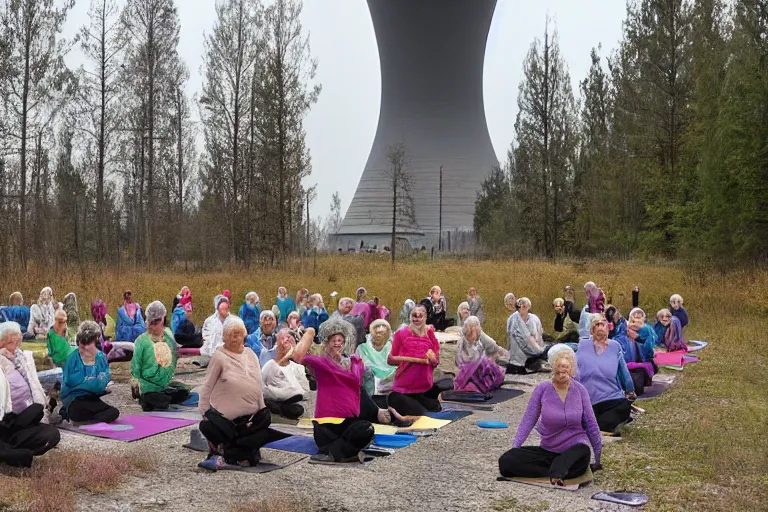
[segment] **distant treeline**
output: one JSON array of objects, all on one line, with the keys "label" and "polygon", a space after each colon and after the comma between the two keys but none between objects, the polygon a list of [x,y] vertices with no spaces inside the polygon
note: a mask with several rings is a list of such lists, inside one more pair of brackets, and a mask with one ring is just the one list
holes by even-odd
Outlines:
[{"label": "distant treeline", "polygon": [[516,136],[505,165],[489,176],[476,202],[475,231],[480,241],[491,250],[517,248],[551,258],[560,254],[647,254],[681,258],[764,260],[768,254],[768,0],[629,0],[620,47],[603,59],[599,46],[592,51],[592,65],[575,98],[568,72],[559,50],[557,32],[548,27],[542,39],[535,39],[523,64],[524,76],[519,88]]}]

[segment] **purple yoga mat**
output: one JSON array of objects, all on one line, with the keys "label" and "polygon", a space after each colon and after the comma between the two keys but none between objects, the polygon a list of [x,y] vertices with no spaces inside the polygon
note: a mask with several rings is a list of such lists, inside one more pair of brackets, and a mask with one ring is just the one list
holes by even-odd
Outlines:
[{"label": "purple yoga mat", "polygon": [[82,434],[127,442],[131,442],[194,424],[198,421],[183,419],[152,416],[128,415],[119,417],[113,424],[102,423],[77,427],[68,423],[63,423],[58,426],[62,429]]}]

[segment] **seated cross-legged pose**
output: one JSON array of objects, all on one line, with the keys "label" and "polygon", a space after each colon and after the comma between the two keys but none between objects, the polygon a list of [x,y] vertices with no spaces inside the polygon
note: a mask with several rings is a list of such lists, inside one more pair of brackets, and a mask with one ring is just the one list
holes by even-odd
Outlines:
[{"label": "seated cross-legged pose", "polygon": [[517,310],[509,318],[507,322],[507,330],[509,345],[509,364],[506,372],[513,374],[527,374],[528,370],[537,371],[547,371],[549,366],[545,363],[549,346],[543,342],[543,328],[539,319],[535,314],[530,313],[531,303],[527,297],[521,297],[517,302]]},{"label": "seated cross-legged pose", "polygon": [[247,332],[243,322],[239,317],[231,316],[225,320],[223,328],[223,344],[213,355],[209,363],[207,375],[200,394],[199,409],[204,418],[199,425],[200,432],[208,439],[209,457],[198,465],[203,468],[213,470],[225,468],[229,465],[254,466],[259,463],[261,446],[283,437],[269,428],[271,421],[271,414],[264,401],[262,376],[258,359],[252,350],[243,344]]},{"label": "seated cross-legged pose", "polygon": [[314,374],[317,384],[317,399],[314,416],[318,418],[342,418],[343,422],[336,424],[313,421],[314,439],[319,449],[319,454],[312,457],[316,460],[343,462],[357,459],[361,450],[373,440],[374,434],[373,422],[389,423],[390,412],[378,409],[362,387],[364,368],[362,360],[356,354],[349,357],[342,355],[346,337],[355,336],[353,325],[337,317],[328,320],[321,325],[319,336],[323,351],[321,355],[308,354],[315,336],[314,328],[308,327],[293,353],[294,360],[310,369]]},{"label": "seated cross-legged pose", "polygon": [[141,305],[133,301],[132,295],[132,291],[124,291],[124,304],[117,310],[116,341],[134,342],[138,337],[146,331],[146,327],[142,312]]},{"label": "seated cross-legged pose", "polygon": [[496,345],[499,350],[493,350],[489,356],[487,350],[480,342],[482,331],[478,317],[470,316],[463,323],[461,337],[457,347],[456,362],[459,372],[454,383],[454,389],[458,391],[470,391],[482,393],[488,393],[501,387],[504,382],[505,372],[501,367],[496,364],[496,359],[506,352]]},{"label": "seated cross-legged pose", "polygon": [[387,363],[398,367],[395,373],[392,390],[387,399],[388,405],[403,416],[421,416],[427,411],[441,411],[441,405],[438,399],[441,389],[433,383],[434,369],[439,365],[439,343],[431,326],[426,325],[427,310],[422,304],[418,304],[411,310],[411,324],[401,328],[395,333]]},{"label": "seated cross-legged pose", "polygon": [[257,293],[252,291],[245,294],[245,301],[240,308],[238,316],[243,320],[249,335],[256,331],[259,325],[259,317],[261,313],[261,307],[259,297]]},{"label": "seated cross-legged pose", "polygon": [[309,385],[306,375],[305,367],[291,360],[291,356],[296,344],[296,339],[291,330],[284,328],[277,332],[274,357],[265,363],[261,370],[263,385],[263,394],[266,405],[272,413],[290,419],[299,419],[304,413],[304,408],[299,402],[303,400],[304,396],[309,390]]},{"label": "seated cross-legged pose", "polygon": [[276,305],[279,310],[279,314],[278,323],[286,322],[288,314],[292,311],[296,311],[297,307],[295,302],[292,298],[288,296],[286,288],[281,286],[277,289]]},{"label": "seated cross-legged pose", "polygon": [[74,346],[70,345],[68,333],[67,314],[64,310],[57,310],[55,317],[54,324],[49,331],[46,339],[46,343],[51,366],[51,368],[62,367],[65,363],[70,354],[77,350]]},{"label": "seated cross-legged pose", "polygon": [[687,312],[683,306],[683,298],[678,294],[674,294],[669,298],[670,308],[671,314],[679,320],[680,324],[683,329],[689,324],[689,318]]},{"label": "seated cross-legged pose", "polygon": [[687,346],[683,336],[683,329],[679,318],[673,315],[670,310],[666,308],[658,311],[656,315],[657,321],[653,327],[658,339],[657,344],[668,351],[687,350]]},{"label": "seated cross-legged pose", "polygon": [[57,445],[61,439],[58,429],[44,422],[46,397],[36,372],[34,364],[24,355],[20,348],[22,337],[21,329],[18,323],[10,321],[0,324],[0,461],[12,466],[30,467],[34,456],[42,455]]},{"label": "seated cross-legged pose", "polygon": [[426,324],[433,326],[438,331],[443,331],[447,328],[455,325],[455,320],[447,317],[447,301],[439,286],[433,286],[430,290],[430,295],[418,302],[424,306],[427,312]]},{"label": "seated cross-legged pose", "polygon": [[578,324],[572,319],[569,311],[566,307],[566,302],[561,298],[556,298],[553,302],[553,306],[555,310],[556,314],[554,322],[554,330],[556,341],[564,343],[578,343],[579,336],[578,331]]},{"label": "seated cross-legged pose", "polygon": [[177,363],[177,346],[170,330],[164,327],[164,319],[167,312],[162,302],[154,301],[147,308],[147,331],[136,339],[134,353],[131,363],[131,375],[138,383],[137,393],[141,407],[145,411],[160,410],[167,410],[171,404],[181,403],[189,397],[189,390],[182,387],[170,387]]},{"label": "seated cross-legged pose", "polygon": [[[329,316],[324,306],[322,294],[316,293],[309,297],[307,305],[307,309],[301,319],[302,324],[307,328],[312,327],[316,333],[319,332],[319,328],[324,322],[328,320]],[[314,341],[319,343],[319,338]]]},{"label": "seated cross-legged pose", "polygon": [[[590,458],[590,443],[595,455],[595,469],[600,468],[602,443],[601,436],[586,388],[572,378],[576,370],[576,363],[572,349],[568,348],[557,351],[553,358],[553,374],[551,380],[540,383],[534,390],[519,426],[511,449],[502,455],[499,460],[500,475],[509,478],[549,478],[553,485],[563,485],[563,481],[581,476],[588,469]],[[522,446],[535,426],[541,438],[540,446]]]},{"label": "seated cross-legged pose", "polygon": [[277,320],[277,316],[270,310],[263,310],[260,315],[260,322],[259,326],[252,334],[248,335],[245,341],[245,345],[253,350],[262,365],[273,358],[276,348]]},{"label": "seated cross-legged pose", "polygon": [[100,422],[111,423],[119,417],[119,409],[102,402],[101,397],[108,393],[107,386],[110,380],[110,371],[108,362],[105,354],[96,347],[97,343],[101,336],[101,328],[96,322],[86,321],[81,324],[76,337],[78,348],[68,358],[63,368],[63,381],[61,395],[63,405],[61,415],[75,423],[96,423]]},{"label": "seated cross-legged pose", "polygon": [[466,301],[460,303],[457,309],[457,326],[459,331],[465,320],[471,315],[470,304]]},{"label": "seated cross-legged pose", "polygon": [[592,320],[591,337],[580,341],[577,354],[578,372],[578,380],[587,389],[600,430],[606,432],[615,432],[618,427],[629,420],[631,411],[630,399],[635,400],[634,386],[618,342],[608,339],[608,323],[603,317],[597,317]]},{"label": "seated cross-legged pose", "polygon": [[485,316],[483,302],[481,297],[477,293],[476,288],[471,287],[468,292],[467,302],[468,302],[471,316],[476,316],[480,322],[481,326],[485,323]]},{"label": "seated cross-legged pose", "polygon": [[386,395],[391,391],[397,366],[390,365],[387,361],[392,348],[392,330],[388,322],[382,319],[377,319],[370,324],[370,332],[367,336],[367,341],[357,347],[356,353],[364,362],[366,369],[370,369],[374,377],[374,383],[372,397],[377,404],[386,402]]},{"label": "seated cross-legged pose", "polygon": [[51,287],[46,287],[41,290],[37,304],[32,304],[30,308],[30,316],[27,331],[33,333],[37,339],[44,339],[52,326],[54,322],[55,309],[59,309],[55,300]]},{"label": "seated cross-legged pose", "polygon": [[35,334],[29,330],[30,314],[30,307],[24,305],[23,295],[18,291],[12,293],[9,298],[9,306],[1,308],[0,316],[5,316],[6,321],[14,321],[19,324],[23,335],[23,340],[28,341],[35,339]]},{"label": "seated cross-legged pose", "polygon": [[223,324],[230,314],[230,300],[223,295],[217,295],[214,299],[215,310],[213,314],[204,321],[202,328],[203,345],[201,348],[201,356],[208,358],[212,357],[216,350],[223,344],[222,335]]}]

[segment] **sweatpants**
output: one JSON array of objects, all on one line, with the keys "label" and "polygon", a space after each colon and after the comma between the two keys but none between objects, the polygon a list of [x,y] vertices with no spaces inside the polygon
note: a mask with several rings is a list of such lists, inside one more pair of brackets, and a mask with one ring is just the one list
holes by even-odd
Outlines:
[{"label": "sweatpants", "polygon": [[518,448],[513,448],[504,453],[499,459],[499,469],[502,476],[509,478],[521,477],[526,478],[550,478],[568,480],[582,475],[586,472],[590,459],[590,450],[587,445],[579,443],[561,453],[552,452],[537,446],[525,446]]},{"label": "sweatpants", "polygon": [[427,411],[434,412],[441,411],[442,408],[438,398],[441,391],[435,384],[430,389],[422,393],[416,393],[406,394],[392,391],[388,396],[387,401],[388,405],[396,410],[400,415],[407,416],[423,416]]},{"label": "sweatpants", "polygon": [[32,463],[32,458],[43,454],[56,446],[60,440],[60,434],[57,428],[47,424],[41,424],[44,414],[43,406],[39,404],[33,404],[18,415],[14,413],[7,413],[0,423],[0,461],[12,466],[30,467]]},{"label": "sweatpants", "polygon": [[304,413],[304,408],[299,402],[303,399],[303,395],[296,395],[284,401],[278,401],[265,398],[265,404],[272,414],[275,414],[282,417],[294,420],[300,418]]},{"label": "sweatpants", "polygon": [[260,448],[266,444],[287,437],[287,435],[269,428],[271,423],[271,414],[268,408],[264,408],[252,415],[244,416],[230,420],[218,414],[214,415],[206,415],[199,425],[199,429],[208,441],[211,449],[209,455],[217,454],[223,456],[226,462],[233,464],[243,461],[248,461],[252,465],[256,465],[260,459]]},{"label": "sweatpants", "polygon": [[88,395],[80,397],[74,399],[66,409],[68,419],[73,422],[84,423],[97,423],[101,422],[108,423],[112,423],[118,418],[120,413],[118,409],[105,403],[97,395]]},{"label": "sweatpants", "polygon": [[609,400],[593,404],[593,408],[600,430],[604,432],[614,432],[618,426],[624,423],[630,418],[631,408],[631,403],[625,398],[620,399]]},{"label": "sweatpants", "polygon": [[163,410],[167,410],[171,404],[178,404],[185,401],[190,395],[189,390],[182,388],[178,388],[170,387],[161,392],[155,392],[141,393],[139,401],[143,411]]}]

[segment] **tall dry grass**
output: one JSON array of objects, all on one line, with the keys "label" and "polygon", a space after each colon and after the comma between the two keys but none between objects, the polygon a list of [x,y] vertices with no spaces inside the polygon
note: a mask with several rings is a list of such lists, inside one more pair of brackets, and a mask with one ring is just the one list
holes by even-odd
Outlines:
[{"label": "tall dry grass", "polygon": [[592,279],[604,289],[608,298],[625,313],[631,305],[631,289],[637,284],[641,289],[641,304],[652,317],[673,292],[682,294],[692,321],[685,334],[692,339],[705,339],[711,342],[699,364],[688,366],[671,393],[643,404],[649,413],[634,424],[623,442],[607,445],[604,458],[606,470],[598,475],[601,488],[639,489],[651,494],[651,510],[765,510],[764,493],[768,486],[768,402],[766,398],[768,345],[764,338],[768,328],[768,272],[748,269],[726,273],[704,266],[690,267],[622,262],[590,262],[558,265],[531,261],[469,261],[443,260],[400,263],[393,268],[384,257],[343,255],[318,259],[316,270],[310,261],[305,270],[229,269],[211,273],[116,271],[58,272],[42,269],[8,275],[0,285],[0,291],[6,298],[12,291],[21,290],[29,302],[44,285],[51,285],[59,298],[71,290],[77,293],[84,319],[92,299],[103,298],[113,313],[121,303],[123,289],[131,289],[142,305],[159,298],[168,306],[183,284],[191,287],[195,305],[194,321],[200,322],[213,311],[213,297],[223,289],[231,289],[236,309],[247,291],[258,291],[263,306],[272,306],[278,285],[286,286],[292,295],[300,286],[323,294],[331,310],[330,292],[353,296],[358,286],[365,286],[371,296],[376,295],[393,311],[393,322],[405,298],[423,298],[434,283],[442,286],[452,312],[473,285],[484,299],[488,333],[503,343],[506,314],[501,300],[507,291],[530,298],[546,329],[552,326],[551,302],[567,283],[577,288]]},{"label": "tall dry grass", "polygon": [[116,488],[126,476],[146,472],[151,465],[146,454],[139,453],[131,457],[57,449],[34,461],[33,467],[28,469],[16,469],[4,467],[0,473],[0,510],[19,511],[71,512],[76,510],[77,492],[104,493]]}]

